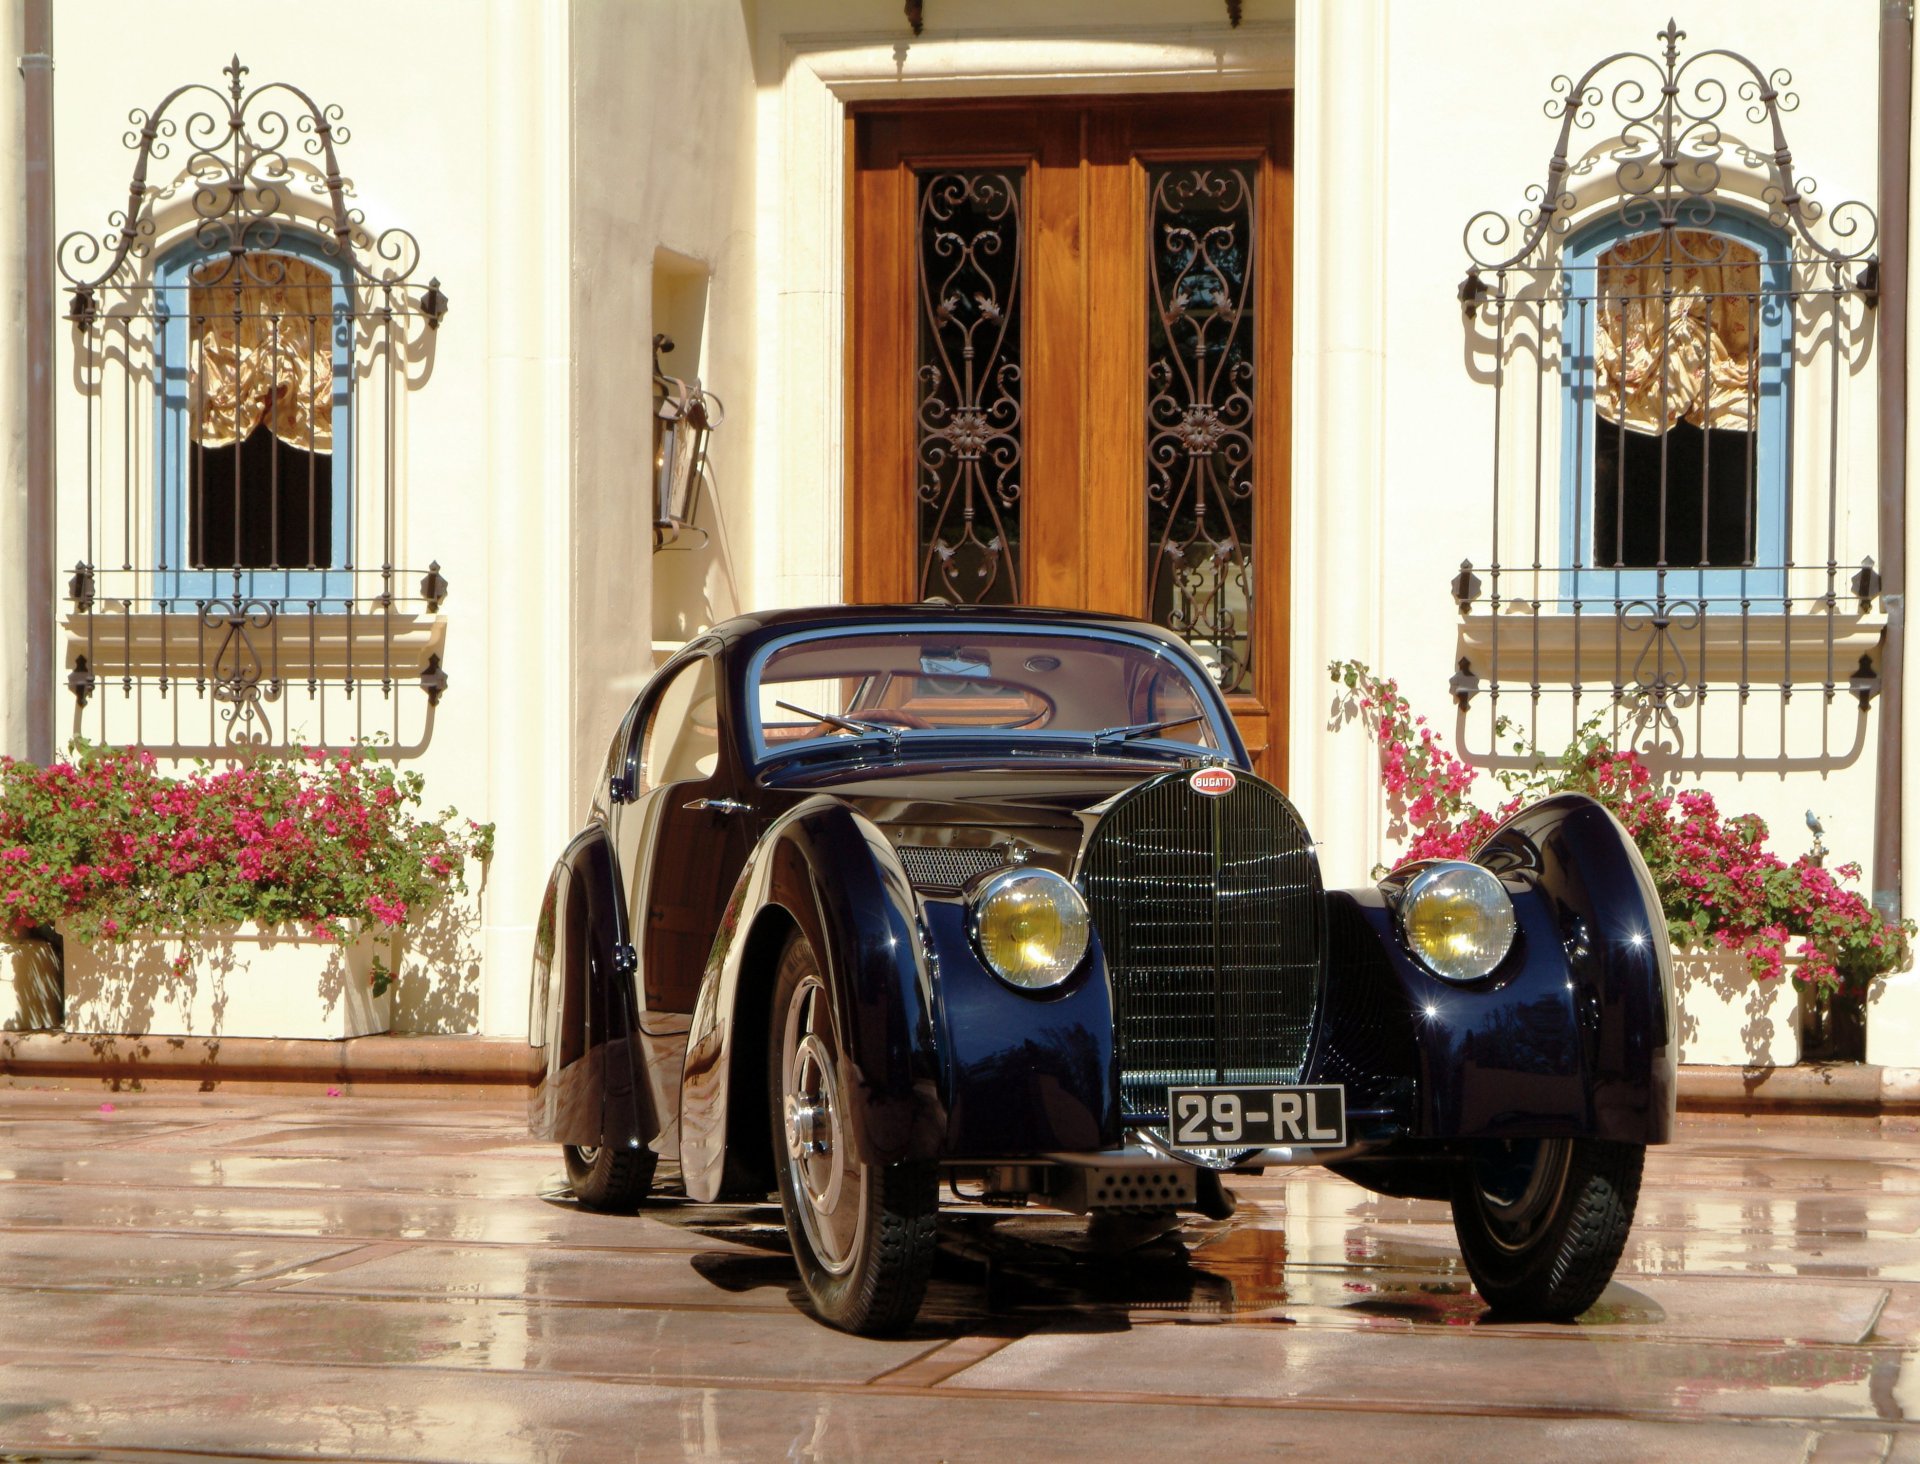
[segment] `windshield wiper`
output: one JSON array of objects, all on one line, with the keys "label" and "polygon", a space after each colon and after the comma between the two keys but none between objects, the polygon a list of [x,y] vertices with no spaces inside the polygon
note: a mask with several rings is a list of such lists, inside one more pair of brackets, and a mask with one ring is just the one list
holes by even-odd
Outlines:
[{"label": "windshield wiper", "polygon": [[836,728],[862,735],[883,734],[888,737],[891,751],[897,757],[904,728],[899,726],[862,721],[840,715],[817,711],[776,699],[775,706],[825,723]]},{"label": "windshield wiper", "polygon": [[1092,745],[1095,750],[1108,743],[1129,741],[1167,730],[1206,721],[1206,714],[1196,714],[1188,717],[1105,728],[1092,734]]}]

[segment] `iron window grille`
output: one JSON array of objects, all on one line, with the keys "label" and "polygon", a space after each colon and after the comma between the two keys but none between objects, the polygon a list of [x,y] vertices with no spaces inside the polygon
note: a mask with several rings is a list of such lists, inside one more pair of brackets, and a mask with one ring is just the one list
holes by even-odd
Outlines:
[{"label": "iron window grille", "polygon": [[369,230],[337,158],[348,137],[341,111],[284,82],[252,84],[236,55],[221,87],[192,82],[169,91],[151,111],[133,110],[125,142],[136,158],[126,203],[100,235],[76,230],[59,243],[82,425],[84,513],[66,516],[66,542],[79,550],[68,586],[68,685],[75,698],[74,730],[99,742],[207,752],[381,739],[397,754],[423,748],[447,681],[442,610],[449,588],[439,564],[403,569],[396,485],[405,397],[430,374],[435,335],[449,304],[437,278],[416,286],[419,246],[405,229]]},{"label": "iron window grille", "polygon": [[[1877,219],[1865,203],[1818,204],[1813,181],[1796,172],[1782,117],[1797,106],[1787,75],[1720,48],[1681,53],[1685,34],[1669,21],[1656,54],[1621,52],[1553,83],[1545,114],[1560,125],[1545,175],[1515,217],[1483,210],[1463,232],[1470,265],[1459,290],[1474,375],[1491,389],[1493,451],[1488,558],[1463,560],[1450,588],[1461,617],[1452,690],[1470,746],[1497,761],[1498,735],[1480,738],[1467,715],[1477,707],[1491,732],[1516,722],[1534,747],[1554,747],[1597,717],[1614,744],[1704,769],[1767,755],[1775,766],[1831,765],[1860,749],[1866,709],[1878,689],[1879,579],[1850,489],[1856,476],[1871,480],[1872,436],[1847,420],[1869,344],[1878,282]],[[1798,690],[1818,696],[1818,732],[1786,712]],[[1733,716],[1707,718],[1709,695],[1732,697]],[[1835,734],[1833,708],[1857,704],[1861,716]],[[1762,699],[1777,703],[1777,718],[1749,714]],[[1564,704],[1564,720],[1543,715],[1550,698]]]}]

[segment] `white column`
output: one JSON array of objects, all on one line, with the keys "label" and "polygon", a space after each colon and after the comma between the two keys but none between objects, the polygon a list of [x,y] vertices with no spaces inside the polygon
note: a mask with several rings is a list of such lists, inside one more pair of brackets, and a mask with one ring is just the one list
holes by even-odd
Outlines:
[{"label": "white column", "polygon": [[1290,748],[1287,788],[1321,845],[1324,875],[1330,885],[1360,884],[1381,857],[1384,813],[1372,743],[1352,729],[1328,731],[1333,692],[1326,668],[1332,659],[1358,656],[1379,667],[1383,605],[1384,401],[1387,65],[1385,0],[1300,0],[1296,9],[1295,312]]},{"label": "white column", "polygon": [[802,53],[783,48],[781,86],[761,93],[760,124],[761,283],[758,402],[750,608],[839,603],[843,598],[843,377],[845,362],[844,215],[845,108]]},{"label": "white column", "polygon": [[25,285],[26,274],[23,85],[17,64],[24,45],[23,10],[19,0],[0,0],[0,55],[5,61],[0,77],[0,343],[0,452],[0,564],[7,567],[0,575],[0,753],[26,755],[29,689],[26,678],[27,603],[26,598],[27,469],[26,448],[27,400]]},{"label": "white column", "polygon": [[[1916,342],[1920,342],[1920,291],[1915,290],[1909,265],[1907,330],[1909,359],[1906,411],[1906,463],[1908,508],[1906,517],[1907,611],[1906,659],[1901,679],[1907,701],[1902,752],[1903,778],[1901,897],[1903,912],[1908,917],[1920,916],[1920,708],[1914,701],[1914,672],[1920,668],[1913,611],[1916,566],[1920,566],[1920,512],[1916,512],[1915,484],[1920,482],[1920,371],[1916,371]],[[1866,1061],[1887,1066],[1912,1067],[1920,1064],[1920,962],[1916,968],[1876,983],[1869,996]],[[1909,242],[1915,238],[1914,225],[1920,224],[1920,189],[1911,190],[1909,200]],[[1914,110],[1911,134],[1914,158],[1920,158],[1920,109]],[[1916,64],[1916,95],[1920,95],[1920,66]],[[1920,47],[1915,48],[1916,63],[1920,63]]]},{"label": "white column", "polygon": [[572,750],[569,746],[572,480],[569,410],[570,267],[568,13],[561,0],[494,0],[486,14],[489,184],[483,219],[489,242],[486,290],[487,392],[473,419],[488,436],[485,696],[488,813],[500,832],[486,895],[479,1021],[485,1035],[524,1036],[532,928],[545,875],[569,832]]}]

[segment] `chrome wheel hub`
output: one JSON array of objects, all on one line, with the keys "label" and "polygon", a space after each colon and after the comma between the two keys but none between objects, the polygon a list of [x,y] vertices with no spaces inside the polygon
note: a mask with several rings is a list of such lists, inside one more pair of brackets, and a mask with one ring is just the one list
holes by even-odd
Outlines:
[{"label": "chrome wheel hub", "polygon": [[844,1143],[838,1098],[838,1049],[824,983],[811,972],[798,983],[785,1015],[781,1040],[782,1117],[788,1173],[804,1236],[817,1262],[830,1273],[842,1274],[852,1265],[865,1221],[865,1172]]}]

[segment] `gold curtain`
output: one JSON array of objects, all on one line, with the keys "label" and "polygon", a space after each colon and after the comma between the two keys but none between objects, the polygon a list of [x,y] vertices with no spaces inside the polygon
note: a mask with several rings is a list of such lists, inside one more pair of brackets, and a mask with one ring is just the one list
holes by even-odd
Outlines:
[{"label": "gold curtain", "polygon": [[273,435],[292,446],[323,453],[332,451],[333,375],[333,280],[322,268],[285,254],[253,254],[240,259],[211,259],[192,271],[189,308],[192,327],[189,385],[193,441],[208,447],[227,446],[250,435],[263,421]]},{"label": "gold curtain", "polygon": [[[1759,256],[1750,247],[1705,231],[1674,231],[1671,304],[1662,298],[1667,282],[1658,232],[1625,241],[1599,257],[1596,326],[1596,407],[1602,419],[1651,435],[1682,421],[1701,427],[1751,430],[1758,317],[1763,305]],[[1667,351],[1662,359],[1663,324]]]}]

